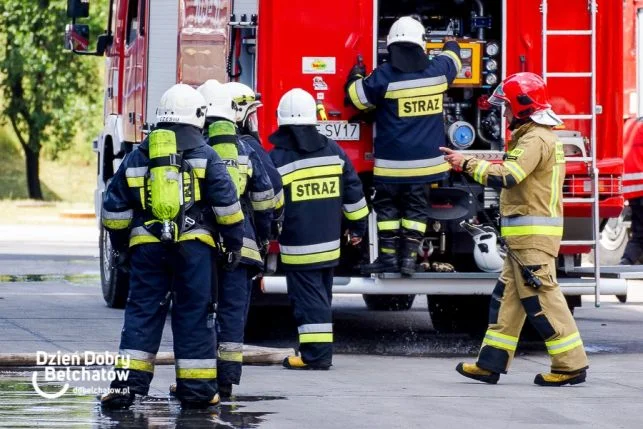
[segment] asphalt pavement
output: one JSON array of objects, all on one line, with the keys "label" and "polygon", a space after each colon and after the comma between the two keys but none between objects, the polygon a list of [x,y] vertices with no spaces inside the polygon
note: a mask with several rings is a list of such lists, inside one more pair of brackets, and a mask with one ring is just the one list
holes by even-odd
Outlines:
[{"label": "asphalt pavement", "polygon": [[[419,298],[408,312],[375,312],[367,310],[360,296],[336,296],[334,312],[337,353],[331,371],[289,371],[276,366],[245,366],[242,385],[235,389],[235,396],[216,410],[184,412],[166,391],[174,376],[173,366],[158,366],[149,396],[138,400],[130,411],[102,412],[91,390],[107,387],[108,381],[72,381],[70,390],[57,399],[45,399],[36,393],[32,384],[34,368],[0,368],[0,427],[100,427],[163,428],[186,427],[337,428],[351,427],[392,428],[641,428],[643,390],[643,283],[631,282],[628,304],[621,304],[611,297],[604,297],[603,307],[595,309],[589,296],[575,314],[590,357],[589,382],[575,387],[543,388],[531,384],[536,373],[548,370],[548,356],[537,343],[522,347],[510,373],[494,387],[465,380],[453,370],[458,361],[474,358],[480,340],[463,335],[441,335],[432,330],[424,296]],[[0,226],[0,353],[117,351],[123,311],[106,308],[102,300],[98,272],[97,235],[93,227],[37,227],[32,236],[23,234],[13,226]],[[293,346],[297,335],[286,310],[276,310],[268,334],[255,342],[262,345]],[[161,351],[172,351],[172,338],[168,323],[162,339]],[[39,382],[45,392],[59,391],[63,382]],[[48,236],[43,244],[36,237],[44,232]],[[72,391],[80,386],[90,390]],[[42,369],[37,378],[44,381]]]}]

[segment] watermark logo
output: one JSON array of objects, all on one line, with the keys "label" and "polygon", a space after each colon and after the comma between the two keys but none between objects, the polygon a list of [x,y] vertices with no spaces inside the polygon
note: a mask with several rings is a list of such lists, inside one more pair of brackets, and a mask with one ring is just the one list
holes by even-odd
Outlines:
[{"label": "watermark logo", "polygon": [[[99,353],[91,351],[68,353],[57,352],[52,354],[46,352],[38,351],[36,365],[38,369],[32,373],[32,384],[36,393],[46,399],[54,399],[59,398],[69,390],[71,382],[81,383],[98,382],[126,381],[129,376],[129,370],[125,369],[117,371],[112,367],[129,368],[130,360],[129,356],[118,355],[108,352]],[[117,393],[128,393],[118,389],[114,389],[98,387],[74,387],[73,392],[78,395]],[[64,383],[58,392],[45,392],[39,384],[39,375],[42,371],[44,382],[49,383],[53,382]],[[88,369],[87,366],[111,366],[111,368]]]}]

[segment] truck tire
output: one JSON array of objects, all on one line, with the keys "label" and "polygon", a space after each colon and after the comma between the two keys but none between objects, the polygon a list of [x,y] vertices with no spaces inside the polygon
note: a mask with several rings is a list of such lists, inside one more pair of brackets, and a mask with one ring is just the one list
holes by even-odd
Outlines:
[{"label": "truck tire", "polygon": [[427,295],[428,305],[428,310],[431,317],[433,328],[440,333],[466,333],[475,337],[479,337],[483,335],[486,330],[488,323],[489,301],[491,297],[475,295],[471,296],[453,295]]},{"label": "truck tire", "polygon": [[371,295],[363,294],[363,299],[368,309],[375,311],[406,311],[411,308],[415,298],[415,295]]},{"label": "truck tire", "polygon": [[625,209],[619,218],[610,218],[605,225],[601,232],[600,241],[600,261],[601,265],[618,265],[622,256],[631,234],[630,227],[629,217]]},{"label": "truck tire", "polygon": [[129,277],[128,273],[118,270],[119,271],[112,270],[112,249],[109,234],[102,226],[99,233],[100,253],[100,270],[102,291],[104,299],[108,307],[121,309],[125,308],[129,289]]}]

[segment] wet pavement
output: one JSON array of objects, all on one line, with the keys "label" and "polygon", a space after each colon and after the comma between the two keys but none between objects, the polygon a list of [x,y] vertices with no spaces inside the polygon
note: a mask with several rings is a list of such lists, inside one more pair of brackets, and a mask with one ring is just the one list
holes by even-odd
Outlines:
[{"label": "wet pavement", "polygon": [[[421,427],[604,428],[640,428],[643,394],[643,285],[633,281],[628,304],[620,304],[608,296],[600,310],[593,307],[589,298],[575,315],[592,363],[587,383],[574,388],[542,389],[531,384],[535,373],[547,370],[548,359],[538,342],[521,347],[510,374],[502,377],[498,387],[471,383],[457,375],[453,369],[462,356],[474,357],[480,341],[465,335],[438,335],[431,326],[425,297],[418,297],[411,310],[404,312],[369,312],[359,296],[336,296],[334,308],[336,358],[334,368],[327,372],[288,371],[276,366],[245,366],[243,384],[236,390],[234,399],[208,411],[185,411],[166,393],[175,376],[173,366],[157,366],[149,397],[140,398],[129,411],[101,411],[95,396],[73,388],[107,388],[108,381],[73,383],[69,391],[56,400],[39,397],[32,384],[33,368],[0,370],[0,427],[125,428],[179,428],[224,427],[228,428]],[[41,247],[29,240],[22,242],[0,241],[0,353],[71,352],[88,350],[117,351],[123,312],[104,306],[99,283],[97,254],[89,230],[76,240],[67,238],[59,245],[54,239]],[[287,308],[266,312],[264,329],[254,333],[253,343],[279,347],[294,346],[297,335]],[[168,322],[161,342],[161,351],[172,351],[172,340]],[[60,382],[37,382],[44,392],[55,393],[63,386]],[[53,238],[64,240],[61,231]]]}]

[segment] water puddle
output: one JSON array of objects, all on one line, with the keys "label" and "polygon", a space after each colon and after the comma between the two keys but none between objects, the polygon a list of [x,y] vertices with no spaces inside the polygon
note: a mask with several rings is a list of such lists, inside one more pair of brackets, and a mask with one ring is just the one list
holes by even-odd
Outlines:
[{"label": "water puddle", "polygon": [[[36,393],[29,379],[30,372],[21,372],[1,371],[0,379],[0,428],[29,428],[33,427],[76,428],[186,428],[257,428],[271,412],[246,411],[247,403],[287,399],[280,396],[246,396],[234,395],[228,400],[224,400],[220,406],[202,410],[182,410],[178,400],[168,397],[146,397],[138,398],[129,410],[102,410],[97,398],[89,395],[76,395],[70,392],[57,399],[45,399]],[[40,386],[44,392],[57,392],[62,387],[58,384],[41,382]]]}]

